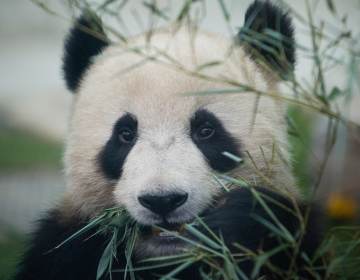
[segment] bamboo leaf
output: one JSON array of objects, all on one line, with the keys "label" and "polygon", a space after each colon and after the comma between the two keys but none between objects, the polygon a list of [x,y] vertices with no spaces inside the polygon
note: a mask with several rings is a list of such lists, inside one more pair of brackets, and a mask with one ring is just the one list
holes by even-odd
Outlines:
[{"label": "bamboo leaf", "polygon": [[97,273],[96,280],[100,280],[103,275],[108,271],[111,269],[112,262],[113,258],[113,254],[114,248],[116,251],[116,246],[117,232],[118,231],[114,230],[113,235],[105,249],[99,261],[97,269]]},{"label": "bamboo leaf", "polygon": [[289,240],[288,239],[287,235],[283,234],[285,233],[283,232],[273,224],[267,220],[263,218],[260,216],[256,215],[252,215],[253,219],[257,221],[267,228],[273,233],[277,236],[280,237],[285,240]]},{"label": "bamboo leaf", "polygon": [[210,95],[215,94],[235,94],[244,92],[253,91],[253,89],[245,85],[240,87],[227,89],[211,89],[203,91],[189,92],[185,93],[185,95],[192,96]]},{"label": "bamboo leaf", "polygon": [[260,272],[260,270],[272,256],[288,248],[289,247],[285,244],[281,244],[281,245],[277,247],[272,250],[265,252],[258,256],[256,259],[255,265],[252,272],[252,278],[250,279],[256,279]]},{"label": "bamboo leaf", "polygon": [[273,212],[267,204],[256,190],[252,190],[252,192],[255,197],[260,204],[276,225],[276,227],[272,224],[263,218],[258,216],[258,219],[264,223],[264,225],[268,227],[281,236],[286,240],[291,243],[294,244],[295,240],[294,238],[286,227],[281,223]]},{"label": "bamboo leaf", "polygon": [[335,5],[333,1],[334,0],[326,0],[327,5],[330,11],[334,14],[336,14],[336,10]]},{"label": "bamboo leaf", "polygon": [[223,154],[223,155],[231,159],[237,163],[243,163],[243,159],[231,153],[225,151],[221,153]]},{"label": "bamboo leaf", "polygon": [[223,247],[221,246],[199,231],[199,230],[188,224],[185,225],[186,230],[190,232],[190,233],[209,246],[215,249],[220,249]]},{"label": "bamboo leaf", "polygon": [[200,65],[196,68],[196,71],[200,71],[204,69],[220,65],[223,62],[221,61],[210,61],[212,62],[208,62]]},{"label": "bamboo leaf", "polygon": [[155,3],[157,2],[151,3],[150,3],[143,1],[143,5],[147,8],[154,14],[161,18],[166,19],[164,20],[169,20],[169,18],[163,11],[159,9],[157,5]]},{"label": "bamboo leaf", "polygon": [[67,238],[62,242],[53,249],[57,249],[64,245],[65,243],[69,242],[74,239],[85,233],[93,228],[98,225],[101,220],[105,217],[105,214],[102,215],[95,219],[85,226],[78,231],[73,234],[69,237]]},{"label": "bamboo leaf", "polygon": [[226,21],[229,21],[230,19],[230,13],[229,13],[225,4],[223,0],[218,0],[218,2],[222,11],[224,17]]},{"label": "bamboo leaf", "polygon": [[184,18],[189,12],[191,7],[192,1],[193,0],[186,0],[176,19],[176,21],[181,22]]},{"label": "bamboo leaf", "polygon": [[174,276],[191,265],[193,264],[194,260],[190,260],[188,261],[183,263],[170,272],[164,276],[161,277],[160,280],[165,280],[172,279],[173,275]]},{"label": "bamboo leaf", "polygon": [[342,91],[336,86],[335,86],[330,93],[328,97],[328,101],[333,101],[335,100],[342,95]]}]

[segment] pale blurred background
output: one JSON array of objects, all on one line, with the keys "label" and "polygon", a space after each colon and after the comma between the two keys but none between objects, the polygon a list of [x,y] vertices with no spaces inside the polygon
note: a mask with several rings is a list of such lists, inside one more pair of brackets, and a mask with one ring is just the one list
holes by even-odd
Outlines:
[{"label": "pale blurred background", "polygon": [[[61,196],[64,191],[64,180],[62,174],[62,146],[66,134],[68,114],[72,96],[65,88],[62,78],[61,65],[63,39],[70,25],[70,14],[61,1],[47,1],[49,6],[68,18],[56,17],[41,10],[30,1],[20,0],[0,0],[1,5],[0,14],[0,147],[0,278],[8,274],[16,255],[16,251],[20,248],[18,240],[22,240],[23,234],[32,230],[33,221],[46,209],[52,206]],[[325,203],[332,192],[341,193],[355,201],[355,207],[360,201],[360,131],[349,131],[342,127],[339,131],[339,138],[328,165],[317,197]],[[310,140],[309,144],[317,156],[321,158],[326,128],[325,119],[306,111],[304,119]],[[141,0],[131,0],[123,17],[127,24],[129,35],[139,33],[146,27],[148,11],[143,8]],[[224,20],[218,1],[207,0],[207,17],[203,24],[203,28],[229,36],[229,30]],[[347,26],[352,29],[353,35],[359,37],[360,25],[360,0],[355,0],[334,1],[338,14],[348,14]],[[231,13],[231,28],[235,30],[242,25],[245,11],[251,0],[227,0],[227,4]],[[352,103],[346,106],[340,104],[349,118],[360,125],[360,94],[357,86]],[[320,0],[316,10],[316,20],[324,20],[335,29],[338,23],[326,7],[326,0]],[[298,57],[297,73],[304,81],[310,78],[310,61],[302,56]],[[335,68],[328,77],[329,87],[345,83],[344,69]],[[316,164],[312,156],[303,155],[299,157],[299,165],[310,174]],[[310,45],[309,35],[297,20],[297,40],[303,45]],[[305,15],[305,1],[287,1],[300,15]],[[140,26],[133,17],[135,9],[144,20],[144,28]],[[180,1],[170,1],[175,9],[179,11]]]}]

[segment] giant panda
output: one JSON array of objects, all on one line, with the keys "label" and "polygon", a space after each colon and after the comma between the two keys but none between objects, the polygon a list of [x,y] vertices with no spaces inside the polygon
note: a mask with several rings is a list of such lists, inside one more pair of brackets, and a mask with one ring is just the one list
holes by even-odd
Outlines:
[{"label": "giant panda", "polygon": [[[74,98],[64,161],[67,185],[66,197],[40,221],[17,271],[16,280],[49,280],[96,279],[98,265],[109,236],[96,234],[97,228],[72,240],[58,249],[53,249],[107,209],[113,207],[124,207],[132,219],[144,228],[137,237],[132,257],[134,267],[144,259],[171,256],[182,253],[196,246],[168,234],[161,234],[151,228],[158,226],[183,234],[180,228],[200,216],[209,229],[219,235],[234,255],[248,249],[253,252],[273,252],[268,260],[275,269],[264,267],[259,270],[251,257],[238,263],[238,279],[288,279],[286,272],[295,264],[299,279],[316,278],[307,268],[309,259],[314,255],[322,237],[320,215],[315,211],[309,212],[299,193],[291,168],[285,117],[286,107],[277,94],[280,82],[293,73],[295,62],[295,46],[292,22],[289,14],[268,1],[256,1],[248,7],[243,28],[236,38],[230,39],[195,29],[188,25],[173,25],[131,38],[125,43],[110,43],[98,18],[86,11],[77,21],[66,39],[63,70],[66,83]],[[307,227],[297,251],[292,247],[276,251],[281,242],[271,229],[275,219],[295,237],[303,225],[294,212],[307,212]],[[131,277],[123,275],[126,259],[124,246],[119,246],[113,263],[114,273],[104,274],[101,279],[119,279]],[[210,264],[194,263],[173,277],[179,279],[202,279]],[[164,268],[134,271],[134,279],[157,279],[171,268]],[[219,176],[238,178],[247,183],[242,187],[228,181],[224,183],[226,190],[219,185]],[[270,29],[282,35],[274,47],[266,37]],[[257,200],[259,194],[268,198],[266,207]],[[206,235],[207,231],[199,225],[198,229]],[[260,223],[259,217],[268,222]],[[220,94],[200,94],[208,92]]]}]

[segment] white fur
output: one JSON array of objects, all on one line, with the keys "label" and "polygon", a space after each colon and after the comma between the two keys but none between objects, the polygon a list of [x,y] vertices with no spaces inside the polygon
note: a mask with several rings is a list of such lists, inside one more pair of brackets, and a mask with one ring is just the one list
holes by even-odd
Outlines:
[{"label": "white fur", "polygon": [[[137,197],[142,194],[181,190],[190,194],[186,203],[175,211],[169,219],[170,222],[183,222],[191,219],[209,204],[216,193],[220,190],[220,186],[214,181],[212,172],[203,156],[189,137],[190,119],[197,109],[204,108],[212,112],[220,119],[227,130],[240,141],[245,163],[231,172],[231,176],[240,177],[258,185],[273,187],[285,192],[297,193],[292,174],[287,164],[289,159],[284,116],[285,106],[276,99],[251,93],[190,96],[183,93],[229,88],[229,84],[223,83],[217,80],[230,79],[253,87],[265,92],[276,92],[276,81],[271,79],[248,57],[240,47],[233,49],[231,41],[199,31],[195,35],[191,29],[184,27],[174,33],[172,29],[154,32],[148,44],[145,35],[132,39],[127,46],[113,45],[96,58],[94,64],[87,72],[76,95],[65,158],[68,192],[72,207],[80,212],[82,216],[93,216],[103,209],[114,204],[126,207],[133,217],[145,225],[159,222],[153,214],[139,204]],[[127,157],[121,178],[115,182],[111,182],[104,177],[99,168],[96,158],[111,135],[114,123],[126,112],[135,115],[138,121],[139,138]],[[203,79],[189,73],[198,67],[212,61],[224,61],[221,65],[205,68],[200,72],[213,78]],[[143,62],[146,56],[155,56],[161,51],[180,63],[176,66],[163,56]],[[128,50],[136,47],[141,48],[142,55]],[[252,159],[246,156],[246,151],[250,153]],[[252,164],[252,160],[256,163],[257,171]]]}]

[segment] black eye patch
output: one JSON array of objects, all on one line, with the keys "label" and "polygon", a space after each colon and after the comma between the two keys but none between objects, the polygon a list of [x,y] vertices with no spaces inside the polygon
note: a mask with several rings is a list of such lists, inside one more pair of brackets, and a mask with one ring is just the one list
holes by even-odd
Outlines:
[{"label": "black eye patch", "polygon": [[[127,113],[118,120],[114,126],[112,134],[110,138],[105,145],[99,154],[98,159],[100,167],[105,176],[110,179],[118,179],[121,177],[123,165],[127,156],[136,142],[137,136],[137,122],[136,117],[128,113]],[[132,141],[124,141],[122,135],[124,131],[133,133],[133,137]]]},{"label": "black eye patch", "polygon": [[[191,137],[194,143],[203,154],[207,160],[211,168],[220,172],[226,172],[236,167],[239,164],[222,153],[227,152],[239,157],[241,157],[240,149],[240,145],[236,139],[226,130],[219,119],[212,113],[204,109],[199,109],[194,115],[190,122],[191,133]],[[209,128],[213,130],[210,137],[201,137],[205,127],[208,131]]]}]

